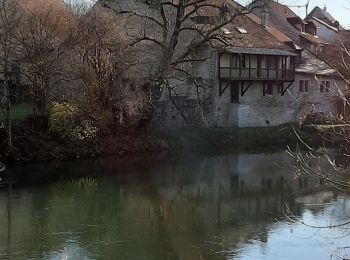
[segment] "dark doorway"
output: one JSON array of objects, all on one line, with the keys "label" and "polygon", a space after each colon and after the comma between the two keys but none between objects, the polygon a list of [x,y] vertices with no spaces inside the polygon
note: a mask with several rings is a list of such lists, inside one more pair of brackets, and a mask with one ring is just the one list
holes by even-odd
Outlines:
[{"label": "dark doorway", "polygon": [[232,82],[230,88],[230,95],[231,103],[239,103],[239,86],[238,82]]}]

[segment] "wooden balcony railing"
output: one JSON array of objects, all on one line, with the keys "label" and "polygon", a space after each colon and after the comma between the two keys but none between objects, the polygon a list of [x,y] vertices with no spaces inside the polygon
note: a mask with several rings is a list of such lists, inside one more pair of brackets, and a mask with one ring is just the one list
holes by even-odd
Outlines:
[{"label": "wooden balcony railing", "polygon": [[287,69],[282,69],[260,68],[240,68],[220,67],[220,78],[224,79],[241,80],[258,80],[281,81],[294,81],[295,76],[295,72],[293,68]]}]

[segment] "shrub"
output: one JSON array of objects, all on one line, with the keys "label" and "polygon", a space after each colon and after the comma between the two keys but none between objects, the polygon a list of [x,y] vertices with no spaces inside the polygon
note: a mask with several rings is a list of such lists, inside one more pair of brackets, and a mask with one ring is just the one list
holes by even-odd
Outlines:
[{"label": "shrub", "polygon": [[76,105],[66,102],[53,102],[51,107],[49,119],[49,128],[51,132],[57,134],[61,137],[66,138],[77,141],[82,141],[87,139],[91,139],[95,137],[97,133],[97,128],[93,124],[93,122],[89,119],[85,119]]},{"label": "shrub", "polygon": [[300,118],[299,121],[300,125],[313,125],[311,124],[318,125],[332,125],[341,124],[343,123],[341,119],[338,118],[333,116],[327,115],[322,112],[317,111],[314,105],[313,105],[308,113]]}]

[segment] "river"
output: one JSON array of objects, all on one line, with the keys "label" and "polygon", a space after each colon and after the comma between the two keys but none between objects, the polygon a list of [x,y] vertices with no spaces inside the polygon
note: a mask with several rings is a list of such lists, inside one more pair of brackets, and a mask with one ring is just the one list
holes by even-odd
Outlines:
[{"label": "river", "polygon": [[[203,156],[189,156],[173,159],[162,158],[152,159],[116,159],[112,157],[94,160],[83,160],[71,162],[59,162],[19,166],[8,170],[14,184],[5,184],[0,190],[0,259],[270,259],[329,259],[333,255],[346,255],[348,251],[339,248],[350,245],[350,241],[345,228],[317,229],[306,226],[298,221],[317,226],[343,223],[350,219],[350,197],[339,192],[326,189],[318,179],[306,176],[295,178],[289,165],[290,157],[283,152],[252,154],[247,153]],[[289,218],[292,213],[297,221]]]}]

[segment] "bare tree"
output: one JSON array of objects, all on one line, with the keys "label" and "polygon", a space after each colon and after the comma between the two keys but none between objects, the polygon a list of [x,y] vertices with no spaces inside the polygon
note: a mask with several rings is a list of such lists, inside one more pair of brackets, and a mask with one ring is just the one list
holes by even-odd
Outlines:
[{"label": "bare tree", "polygon": [[48,103],[50,96],[50,92],[59,79],[60,69],[60,58],[63,52],[64,40],[63,34],[68,30],[67,25],[62,23],[57,10],[51,8],[45,9],[36,9],[26,13],[22,23],[17,25],[17,34],[20,50],[20,61],[22,65],[22,72],[31,84],[34,104],[34,115],[45,116],[48,111]]},{"label": "bare tree", "polygon": [[[142,109],[145,102],[141,101],[141,97],[136,90],[139,86],[137,82],[137,76],[132,71],[134,62],[133,59],[134,55],[125,40],[125,36],[122,29],[116,24],[107,19],[104,13],[95,10],[80,19],[72,36],[67,54],[70,58],[70,78],[77,79],[74,83],[75,87],[75,92],[73,100],[77,100],[83,110],[96,117],[105,116],[114,114],[122,124],[127,121],[126,114],[130,115]],[[134,90],[129,93],[129,84],[133,85]],[[132,80],[129,83],[124,80],[127,78]]]},{"label": "bare tree", "polygon": [[[343,92],[337,86],[333,93],[338,96],[338,102],[344,108],[340,115],[326,115],[318,112],[313,109],[307,115],[303,117],[301,124],[308,127],[313,133],[321,141],[313,144],[306,140],[295,131],[299,141],[295,149],[288,147],[286,152],[294,159],[291,165],[295,179],[304,175],[318,178],[321,183],[334,190],[346,193],[350,192],[350,118],[349,114],[350,108],[348,89]],[[301,220],[292,214],[291,210],[287,210],[285,214],[291,221],[300,223],[306,226],[318,229],[339,229],[344,231],[344,236],[349,236],[350,221],[345,221],[340,223],[325,225],[314,225]],[[344,74],[344,79],[347,83],[350,70],[346,61],[350,59],[350,53],[345,49],[336,48],[333,46],[334,55],[338,52],[338,61],[337,68]],[[342,248],[338,248],[332,253],[332,258],[339,259],[350,259],[347,250],[350,246],[345,246]],[[339,64],[339,57],[343,57],[343,64]]]},{"label": "bare tree", "polygon": [[165,92],[173,101],[172,97],[177,95],[177,86],[183,85],[185,81],[191,81],[200,104],[200,95],[205,89],[206,85],[202,83],[192,71],[192,67],[196,64],[201,63],[211,58],[212,52],[207,50],[218,48],[224,48],[225,46],[234,44],[237,38],[234,30],[225,29],[234,25],[238,20],[243,18],[249,11],[236,3],[217,0],[185,0],[173,1],[169,0],[159,1],[141,0],[129,1],[129,5],[126,1],[102,0],[99,3],[104,7],[111,10],[118,16],[122,16],[127,17],[129,21],[128,26],[132,27],[128,35],[131,40],[130,45],[140,49],[148,56],[154,55],[152,62],[152,70],[148,71],[151,83],[149,93],[152,93],[152,100],[156,102]]},{"label": "bare tree", "polygon": [[14,73],[17,66],[17,49],[18,45],[16,39],[16,30],[17,24],[19,24],[21,19],[20,12],[15,2],[10,0],[5,0],[1,1],[0,12],[0,62],[1,72],[3,79],[3,92],[4,100],[1,104],[1,109],[4,114],[6,123],[7,137],[7,145],[9,150],[13,149],[12,148],[12,137],[11,114],[11,101],[14,97],[13,96],[13,92],[11,89],[11,85],[15,83]]}]

